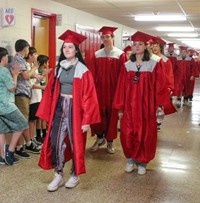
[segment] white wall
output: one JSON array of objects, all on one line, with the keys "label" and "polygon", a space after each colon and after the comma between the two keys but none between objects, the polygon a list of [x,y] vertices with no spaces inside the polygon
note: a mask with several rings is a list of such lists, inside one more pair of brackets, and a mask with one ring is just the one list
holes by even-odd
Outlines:
[{"label": "white wall", "polygon": [[[2,27],[0,22],[0,45],[8,48],[12,55],[14,54],[14,44],[17,39],[24,39],[31,43],[31,8],[32,8],[52,13],[58,14],[62,14],[62,26],[56,26],[56,33],[58,38],[65,30],[70,29],[75,30],[75,25],[78,24],[91,27],[99,30],[103,26],[115,26],[119,28],[115,33],[115,45],[119,48],[123,48],[122,37],[122,32],[128,32],[131,34],[135,32],[136,30],[111,21],[106,19],[101,18],[79,10],[54,2],[50,0],[0,0],[0,8],[6,8],[10,7],[16,9],[16,22],[15,26],[11,27]],[[62,42],[60,40],[57,40],[56,51],[58,55]]]}]

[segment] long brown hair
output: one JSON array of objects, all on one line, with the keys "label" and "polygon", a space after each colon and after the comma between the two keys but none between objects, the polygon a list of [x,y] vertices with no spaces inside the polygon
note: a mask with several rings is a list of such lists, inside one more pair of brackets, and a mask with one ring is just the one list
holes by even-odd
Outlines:
[{"label": "long brown hair", "polygon": [[[150,59],[150,53],[146,48],[144,51],[144,55],[142,59],[142,61],[149,61]],[[130,57],[130,60],[133,62],[137,61],[136,60],[136,54],[134,53],[132,53]]]}]

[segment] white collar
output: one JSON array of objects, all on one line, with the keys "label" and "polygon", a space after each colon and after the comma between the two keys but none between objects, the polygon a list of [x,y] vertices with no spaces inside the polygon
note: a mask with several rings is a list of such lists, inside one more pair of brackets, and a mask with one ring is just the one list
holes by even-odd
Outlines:
[{"label": "white collar", "polygon": [[66,59],[61,61],[60,64],[61,67],[67,70],[73,66],[75,66],[77,64],[78,60],[78,58],[76,58],[75,61],[71,62],[73,61],[67,61]]}]

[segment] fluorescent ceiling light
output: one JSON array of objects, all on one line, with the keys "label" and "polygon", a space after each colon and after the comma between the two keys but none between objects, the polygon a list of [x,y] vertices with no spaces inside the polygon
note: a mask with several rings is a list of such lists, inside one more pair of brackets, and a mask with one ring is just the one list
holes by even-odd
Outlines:
[{"label": "fluorescent ceiling light", "polygon": [[136,15],[135,17],[135,21],[185,21],[186,19],[186,17],[182,15]]},{"label": "fluorescent ceiling light", "polygon": [[194,28],[192,27],[179,27],[175,26],[177,27],[167,26],[159,26],[161,27],[156,27],[156,30],[159,31],[180,31],[178,32],[182,31],[180,32],[194,31]]},{"label": "fluorescent ceiling light", "polygon": [[197,45],[198,43],[198,46],[200,42],[200,38],[199,40],[193,41],[189,40],[185,40],[181,41],[182,43],[191,44]]},{"label": "fluorescent ceiling light", "polygon": [[198,38],[177,38],[177,40],[182,41],[193,41],[191,42],[196,41],[200,41],[200,39]]},{"label": "fluorescent ceiling light", "polygon": [[198,37],[198,34],[196,33],[171,33],[166,35],[170,36],[168,37]]}]

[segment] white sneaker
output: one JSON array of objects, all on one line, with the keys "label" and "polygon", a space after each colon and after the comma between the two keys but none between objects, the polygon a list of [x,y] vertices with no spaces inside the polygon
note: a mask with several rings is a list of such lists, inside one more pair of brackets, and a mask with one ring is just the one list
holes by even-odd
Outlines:
[{"label": "white sneaker", "polygon": [[184,101],[184,106],[191,107],[192,106],[192,102],[190,101],[186,101],[185,103]]},{"label": "white sneaker", "polygon": [[64,180],[62,175],[57,173],[55,173],[53,181],[47,186],[48,191],[52,191],[51,192],[55,191],[61,186],[64,184]]},{"label": "white sneaker", "polygon": [[75,187],[79,184],[80,180],[79,176],[71,175],[69,179],[65,184],[65,187],[68,188],[74,188]]},{"label": "white sneaker", "polygon": [[176,105],[179,109],[181,106],[181,101],[179,100],[176,101]]},{"label": "white sneaker", "polygon": [[100,146],[103,146],[106,142],[105,138],[98,138],[98,136],[95,142],[91,148],[90,147],[90,151],[93,151],[94,152],[98,150]]},{"label": "white sneaker", "polygon": [[114,145],[113,147],[113,142],[107,142],[107,152],[111,154],[114,154],[115,152]]},{"label": "white sneaker", "polygon": [[134,169],[134,164],[131,164],[127,163],[125,169],[124,168],[125,172],[129,173],[133,171]]},{"label": "white sneaker", "polygon": [[142,165],[138,165],[138,174],[141,175],[147,174],[146,173],[146,168],[143,166]]}]

